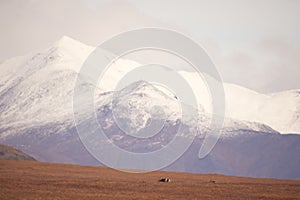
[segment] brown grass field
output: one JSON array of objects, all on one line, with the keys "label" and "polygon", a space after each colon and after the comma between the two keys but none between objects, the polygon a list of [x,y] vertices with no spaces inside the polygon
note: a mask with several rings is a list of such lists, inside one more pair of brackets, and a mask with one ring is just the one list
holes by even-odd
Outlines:
[{"label": "brown grass field", "polygon": [[[290,180],[262,179],[235,177],[211,174],[207,175],[169,172],[133,173],[127,173],[103,167],[92,167],[73,165],[46,163],[30,161],[8,161],[2,160],[0,163],[0,199],[89,199],[173,199],[296,199],[300,199],[300,181]],[[162,177],[166,177],[170,178],[172,182],[168,183],[157,182]],[[217,183],[210,183],[213,179]]]}]

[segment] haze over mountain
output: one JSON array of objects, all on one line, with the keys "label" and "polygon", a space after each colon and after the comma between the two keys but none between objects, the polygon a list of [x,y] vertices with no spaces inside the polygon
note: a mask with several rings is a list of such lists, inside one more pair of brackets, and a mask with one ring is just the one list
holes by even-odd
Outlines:
[{"label": "haze over mountain", "polygon": [[[273,94],[261,94],[233,84],[224,84],[226,99],[226,117],[220,140],[211,153],[205,159],[199,160],[197,156],[205,135],[210,133],[210,101],[209,93],[203,81],[197,79],[193,73],[181,71],[177,73],[186,78],[201,101],[201,108],[196,112],[201,114],[199,118],[191,118],[185,121],[181,121],[180,116],[179,100],[172,94],[146,81],[140,80],[117,91],[121,95],[114,96],[111,90],[118,79],[127,72],[137,67],[139,63],[129,60],[119,59],[112,67],[104,81],[105,85],[95,88],[95,108],[99,124],[103,127],[110,141],[127,150],[138,153],[157,150],[168,144],[176,132],[178,124],[182,123],[184,127],[181,137],[189,137],[192,133],[196,133],[197,137],[189,150],[176,162],[165,170],[171,170],[204,173],[221,173],[233,175],[260,177],[295,178],[300,179],[299,143],[300,135],[294,134],[285,135],[282,133],[300,133],[300,90],[294,90]],[[0,142],[20,148],[41,161],[48,161],[89,165],[95,165],[99,164],[86,150],[79,139],[73,117],[73,102],[74,84],[81,66],[87,57],[95,48],[85,45],[68,37],[64,37],[45,51],[34,54],[10,59],[0,65],[0,115],[1,119],[0,130]],[[134,134],[142,134],[150,121],[159,124],[162,118],[166,117],[166,123],[160,133],[149,140],[126,135],[115,122],[112,113],[115,108],[120,110],[120,119],[128,130],[132,130]],[[87,81],[79,87],[83,91],[96,87]],[[158,110],[151,110],[155,105],[159,105],[163,110],[165,114],[160,115]],[[82,115],[81,122],[89,128],[89,119]]]}]

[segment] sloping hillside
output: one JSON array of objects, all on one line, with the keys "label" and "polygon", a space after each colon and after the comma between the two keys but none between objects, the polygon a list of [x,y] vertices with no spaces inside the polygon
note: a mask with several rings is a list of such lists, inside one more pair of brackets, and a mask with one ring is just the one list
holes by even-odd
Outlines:
[{"label": "sloping hillside", "polygon": [[14,148],[6,145],[1,145],[0,143],[0,160],[23,160],[34,161],[36,160],[32,157],[26,154],[21,151]]}]

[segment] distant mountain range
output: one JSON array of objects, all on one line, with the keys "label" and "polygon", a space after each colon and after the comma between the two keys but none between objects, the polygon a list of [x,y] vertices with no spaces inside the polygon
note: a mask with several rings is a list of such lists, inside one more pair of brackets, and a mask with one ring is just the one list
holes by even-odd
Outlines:
[{"label": "distant mountain range", "polygon": [[[121,59],[115,63],[109,77],[106,77],[105,84],[96,88],[95,99],[95,108],[99,124],[103,127],[110,143],[111,141],[125,150],[139,153],[158,150],[169,143],[176,133],[178,124],[183,123],[184,131],[180,137],[188,137],[192,133],[196,132],[197,136],[192,145],[182,157],[165,170],[169,170],[202,173],[218,173],[241,176],[287,178],[300,179],[300,90],[294,90],[271,94],[261,94],[236,85],[224,83],[226,99],[226,117],[224,125],[221,131],[221,137],[213,150],[206,158],[199,160],[198,153],[206,134],[210,134],[210,103],[205,85],[194,77],[194,73],[181,71],[177,73],[187,78],[201,101],[202,108],[198,110],[200,118],[181,121],[177,97],[150,83],[142,80],[138,80],[119,91],[117,96],[113,95],[115,91],[110,91],[117,78],[139,65],[133,61]],[[79,139],[73,117],[73,102],[74,84],[81,66],[84,61],[94,48],[86,45],[67,37],[64,37],[45,51],[26,56],[13,58],[1,64],[0,81],[0,143],[14,146],[35,157],[37,160],[88,165],[99,165],[98,161],[89,154]],[[124,134],[113,117],[113,109],[118,109],[119,119],[124,125],[125,129],[131,130],[133,134],[141,134],[146,129],[149,122],[160,123],[163,117],[167,118],[165,125],[159,134],[149,140]],[[151,109],[157,104],[163,109],[164,114],[155,113]],[[81,86],[83,90],[96,87],[88,82]],[[89,119],[82,115],[82,123],[89,128]]]}]

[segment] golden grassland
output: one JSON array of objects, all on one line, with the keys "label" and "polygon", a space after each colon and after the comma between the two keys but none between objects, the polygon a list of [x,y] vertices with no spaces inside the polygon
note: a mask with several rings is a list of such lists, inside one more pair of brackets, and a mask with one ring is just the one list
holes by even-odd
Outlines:
[{"label": "golden grassland", "polygon": [[[127,173],[103,167],[93,167],[73,165],[48,163],[29,161],[8,161],[2,160],[0,163],[0,199],[83,199],[135,199],[139,200],[144,199],[296,199],[300,199],[300,181],[293,180],[259,179],[227,176],[212,174],[207,175],[169,172],[131,173]],[[170,178],[172,182],[168,183],[157,182],[161,177],[166,177]],[[215,183],[210,182],[213,179]]]}]

